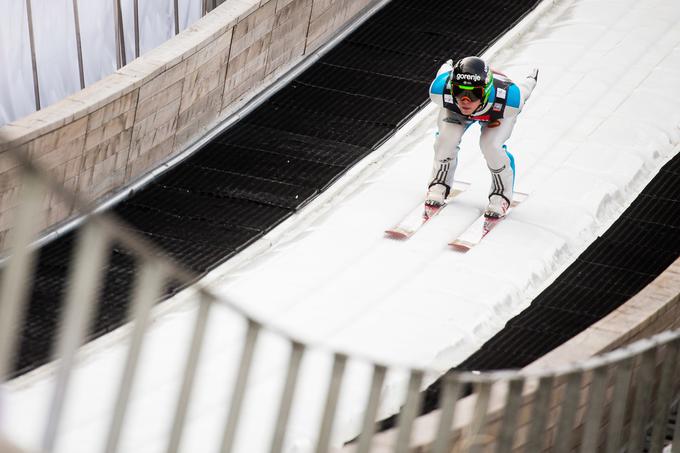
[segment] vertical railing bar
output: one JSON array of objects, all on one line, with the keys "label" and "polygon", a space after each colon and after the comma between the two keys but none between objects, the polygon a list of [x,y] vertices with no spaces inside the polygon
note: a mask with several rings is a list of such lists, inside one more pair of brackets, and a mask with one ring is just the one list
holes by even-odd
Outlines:
[{"label": "vertical railing bar", "polygon": [[130,319],[133,323],[132,333],[126,361],[119,386],[113,415],[107,437],[105,448],[105,453],[113,453],[117,451],[118,443],[126,413],[128,403],[131,392],[151,308],[161,293],[164,275],[158,263],[153,261],[143,263],[135,284],[134,293],[130,306]]},{"label": "vertical railing bar", "polygon": [[54,352],[59,364],[42,441],[42,451],[49,452],[54,450],[56,440],[77,351],[83,342],[92,319],[93,308],[97,300],[109,241],[105,233],[94,220],[90,220],[81,231],[69,274],[64,312],[60,323],[58,344]]},{"label": "vertical railing bar", "polygon": [[530,453],[542,451],[545,438],[545,429],[547,424],[547,420],[550,409],[550,398],[552,391],[554,377],[550,375],[540,378],[537,391],[535,393],[530,417],[531,421],[526,445],[525,452]]},{"label": "vertical railing bar", "polygon": [[367,402],[362,428],[356,453],[368,453],[370,449],[373,436],[375,432],[375,422],[380,400],[381,393],[383,384],[387,370],[385,366],[375,364],[374,367],[369,396]]},{"label": "vertical railing bar", "polygon": [[207,0],[201,0],[201,15],[202,17],[206,15],[207,13]]},{"label": "vertical railing bar", "polygon": [[492,382],[484,381],[477,384],[477,400],[475,406],[471,423],[469,429],[469,433],[463,441],[463,451],[467,451],[471,453],[477,453],[481,451],[484,443],[483,434],[485,428],[488,408],[490,398]]},{"label": "vertical railing bar", "polygon": [[81,89],[85,89],[84,72],[83,57],[82,52],[81,35],[79,18],[78,5],[78,0],[73,0],[73,12],[75,29],[76,39],[77,53],[79,72],[80,85]]},{"label": "vertical railing bar", "polygon": [[673,378],[672,380],[673,384],[671,387],[672,396],[673,400],[677,402],[680,408],[680,338],[678,338],[678,351],[676,354],[675,363],[676,363],[674,371],[672,373]]},{"label": "vertical railing bar", "polygon": [[278,453],[282,452],[290,412],[295,392],[299,370],[303,354],[305,350],[305,345],[296,341],[292,341],[292,347],[287,374],[280,402],[277,420],[270,450],[271,453]]},{"label": "vertical railing bar", "polygon": [[651,348],[643,353],[640,359],[640,363],[636,377],[634,403],[630,428],[629,447],[629,451],[641,451],[643,440],[645,433],[645,426],[649,412],[650,401],[652,393],[653,378],[657,348]]},{"label": "vertical railing bar", "polygon": [[680,392],[680,388],[678,388],[678,382],[680,382],[679,375],[680,377],[680,356],[676,354],[676,364],[675,369],[673,372],[673,381],[674,385],[672,387],[673,396],[676,406],[676,416],[671,441],[671,453],[680,453],[680,401],[677,400],[680,395],[675,392]]},{"label": "vertical railing bar", "polygon": [[36,110],[41,110],[41,105],[40,94],[38,76],[37,61],[35,45],[34,32],[32,13],[32,7],[31,0],[26,0],[27,17],[29,36],[29,43],[30,47],[33,77],[34,87],[34,94]]},{"label": "vertical railing bar", "polygon": [[329,447],[336,410],[345,370],[347,359],[347,355],[336,353],[334,358],[334,362],[326,400],[325,407],[316,448],[316,453],[326,453]]},{"label": "vertical railing bar", "polygon": [[113,4],[113,15],[114,33],[114,37],[116,53],[116,65],[119,70],[122,66],[121,56],[120,41],[119,35],[121,32],[118,19],[119,1],[117,0],[112,0]]},{"label": "vertical railing bar", "polygon": [[179,0],[174,0],[174,19],[175,35],[179,34]]},{"label": "vertical railing bar", "polygon": [[558,416],[556,433],[554,445],[554,451],[557,453],[564,453],[571,451],[572,445],[574,418],[578,408],[579,400],[580,387],[583,371],[577,370],[566,375],[566,386],[561,404],[561,409]]},{"label": "vertical railing bar", "polygon": [[678,407],[673,435],[671,442],[672,442],[671,447],[671,453],[680,453],[680,408]]},{"label": "vertical railing bar", "polygon": [[588,397],[588,404],[585,417],[583,423],[584,426],[580,453],[593,453],[597,451],[599,437],[601,429],[601,421],[604,410],[605,402],[607,378],[609,368],[608,364],[594,369]]},{"label": "vertical railing bar", "polygon": [[133,5],[134,24],[135,46],[135,58],[139,58],[140,54],[140,41],[139,18],[139,0],[134,0]]},{"label": "vertical railing bar", "polygon": [[117,21],[119,25],[120,29],[119,38],[120,42],[121,58],[121,63],[124,67],[127,63],[126,48],[125,44],[124,25],[122,11],[121,0],[117,0]]},{"label": "vertical railing bar", "polygon": [[196,370],[203,346],[203,341],[205,337],[205,330],[208,319],[209,310],[214,300],[206,293],[201,293],[201,297],[196,316],[196,322],[194,326],[194,332],[191,338],[191,343],[188,354],[180,391],[172,427],[168,449],[168,453],[174,453],[179,450],[179,446],[182,440],[182,434],[192,392],[196,375]]},{"label": "vertical railing bar", "polygon": [[[680,341],[676,339],[666,345],[665,356],[663,361],[660,381],[657,394],[653,419],[653,426],[649,453],[660,453],[662,450],[664,437],[666,430],[666,422],[668,419],[672,396],[673,374],[675,371]],[[676,425],[680,423],[680,420],[676,420]]]},{"label": "vertical railing bar", "polygon": [[618,453],[621,442],[621,433],[625,415],[630,383],[632,364],[632,358],[627,358],[618,363],[615,372],[615,380],[609,419],[609,424],[607,432],[607,440],[606,453]]},{"label": "vertical railing bar", "polygon": [[236,436],[242,403],[245,393],[257,339],[261,326],[254,321],[249,319],[248,326],[237,375],[232,393],[231,402],[223,433],[220,450],[221,453],[230,453],[232,449]]},{"label": "vertical railing bar", "polygon": [[423,371],[419,370],[411,370],[408,386],[405,405],[398,418],[399,425],[395,450],[396,453],[407,453],[409,449],[410,440],[414,421],[420,410],[422,400],[420,390],[423,378]]},{"label": "vertical railing bar", "polygon": [[18,339],[19,326],[23,326],[26,304],[30,287],[29,279],[33,272],[34,260],[34,253],[29,247],[34,231],[38,229],[35,223],[40,216],[41,201],[43,196],[43,189],[35,175],[26,173],[22,175],[21,187],[14,225],[10,232],[11,236],[8,240],[11,248],[11,253],[4,269],[0,274],[0,383],[4,382],[11,372],[14,356],[14,349]]},{"label": "vertical railing bar", "polygon": [[117,59],[118,69],[126,65],[126,55],[123,23],[122,10],[120,0],[114,0],[114,12],[115,30],[117,54]]},{"label": "vertical railing bar", "polygon": [[182,383],[177,404],[167,451],[170,453],[174,453],[178,451],[181,440],[187,412],[192,391],[198,363],[203,345],[210,306],[214,300],[206,293],[200,293],[199,305],[190,346],[187,356]]},{"label": "vertical railing bar", "polygon": [[450,451],[451,435],[452,426],[455,414],[455,411],[462,387],[457,374],[447,374],[442,378],[443,394],[440,403],[440,417],[438,425],[438,431],[433,446],[432,453],[446,453]]},{"label": "vertical railing bar", "polygon": [[498,438],[496,450],[497,453],[509,453],[512,449],[513,442],[517,425],[519,411],[521,406],[522,392],[524,385],[524,378],[519,376],[508,380],[508,390],[503,417],[501,421],[500,432]]}]

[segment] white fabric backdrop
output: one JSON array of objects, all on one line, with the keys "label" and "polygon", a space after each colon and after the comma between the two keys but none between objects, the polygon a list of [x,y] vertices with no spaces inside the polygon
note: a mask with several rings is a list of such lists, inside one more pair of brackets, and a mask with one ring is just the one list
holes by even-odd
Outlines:
[{"label": "white fabric backdrop", "polygon": [[[33,20],[41,104],[43,108],[67,96],[80,89],[72,0],[32,0]],[[0,95],[0,126],[35,111],[35,103],[25,0],[0,0]],[[113,0],[78,0],[80,22],[85,84],[92,84],[116,70]],[[174,35],[173,0],[139,0],[140,53],[143,53],[159,45]],[[121,0],[125,33],[126,56],[129,63],[134,57],[133,0]],[[200,17],[202,0],[179,0],[180,30],[184,29]]]}]

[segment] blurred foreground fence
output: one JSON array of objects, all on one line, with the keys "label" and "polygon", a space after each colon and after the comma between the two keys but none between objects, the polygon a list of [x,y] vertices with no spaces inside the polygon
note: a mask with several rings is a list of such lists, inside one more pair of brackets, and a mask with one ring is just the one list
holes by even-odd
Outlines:
[{"label": "blurred foreground fence", "polygon": [[[516,451],[595,452],[660,452],[676,439],[673,451],[680,452],[680,423],[668,424],[671,412],[676,411],[680,389],[680,331],[669,331],[563,369],[540,372],[507,371],[486,373],[449,373],[443,377],[439,411],[429,415],[428,422],[418,417],[422,403],[420,391],[430,370],[411,369],[397,428],[390,432],[375,434],[384,382],[391,365],[371,363],[373,374],[367,394],[363,427],[356,441],[341,447],[346,452],[508,452]],[[98,213],[52,180],[21,155],[16,155],[23,176],[22,193],[13,220],[10,254],[3,259],[0,283],[0,383],[10,378],[35,266],[33,243],[43,204],[52,196],[74,204],[84,214],[74,254],[55,353],[58,369],[48,408],[47,422],[41,435],[41,450],[47,452],[55,451],[77,351],[86,338],[108,253],[114,242],[122,244],[135,255],[136,276],[129,316],[133,324],[130,343],[104,444],[106,453],[117,451],[152,307],[169,281],[190,284],[196,277],[163,258],[147,241],[132,234],[121,222],[106,212]],[[220,298],[199,284],[195,286],[199,306],[169,433],[167,452],[179,451],[211,306],[217,304],[236,312],[247,324],[239,366],[234,369],[233,390],[220,441],[212,451],[228,452],[233,451],[256,344],[263,330],[272,331],[288,340],[291,350],[269,452],[282,452],[302,357],[310,347],[286,333],[262,324],[228,301]],[[329,383],[325,383],[325,402],[314,451],[323,453],[331,450],[336,410],[348,361],[365,359],[329,352],[333,357]],[[0,452],[13,451],[0,439]]]}]

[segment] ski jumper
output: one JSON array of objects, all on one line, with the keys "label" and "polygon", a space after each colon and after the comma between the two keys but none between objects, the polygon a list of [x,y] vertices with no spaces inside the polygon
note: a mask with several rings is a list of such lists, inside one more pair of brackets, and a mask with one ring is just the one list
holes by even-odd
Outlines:
[{"label": "ski jumper", "polygon": [[507,151],[504,144],[511,134],[518,116],[536,84],[536,79],[529,77],[525,78],[521,84],[516,84],[505,76],[497,72],[493,72],[493,86],[487,102],[471,115],[467,116],[461,113],[452,94],[451,87],[452,61],[442,65],[430,87],[430,100],[441,107],[438,113],[436,138],[434,144],[434,159],[432,175],[428,188],[438,184],[445,185],[447,195],[453,181],[458,159],[459,148],[462,136],[468,127],[475,122],[479,122],[481,127],[480,147],[492,177],[492,181],[489,196],[500,195],[506,199],[508,204],[512,201],[514,177],[514,158]]}]

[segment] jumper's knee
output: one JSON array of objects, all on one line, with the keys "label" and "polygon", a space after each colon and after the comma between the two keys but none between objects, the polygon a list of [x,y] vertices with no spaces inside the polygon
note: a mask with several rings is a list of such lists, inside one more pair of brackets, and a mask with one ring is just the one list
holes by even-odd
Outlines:
[{"label": "jumper's knee", "polygon": [[480,148],[489,168],[498,169],[506,166],[510,167],[510,159],[506,152],[504,145],[500,143],[482,140],[480,142]]}]

